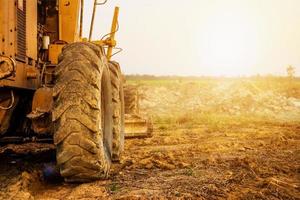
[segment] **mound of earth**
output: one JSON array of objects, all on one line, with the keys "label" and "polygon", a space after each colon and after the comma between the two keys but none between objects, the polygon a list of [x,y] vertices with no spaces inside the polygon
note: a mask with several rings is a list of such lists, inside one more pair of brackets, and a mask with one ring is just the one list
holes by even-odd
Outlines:
[{"label": "mound of earth", "polygon": [[145,113],[160,116],[168,115],[172,112],[177,113],[183,112],[214,113],[223,113],[233,115],[247,114],[265,116],[279,118],[277,117],[300,119],[300,99],[292,97],[288,97],[273,90],[262,90],[257,87],[251,81],[241,81],[237,82],[219,82],[205,86],[193,82],[183,83],[175,83],[171,86],[160,86],[154,87],[145,85],[138,88],[143,97],[141,101],[141,110]]}]

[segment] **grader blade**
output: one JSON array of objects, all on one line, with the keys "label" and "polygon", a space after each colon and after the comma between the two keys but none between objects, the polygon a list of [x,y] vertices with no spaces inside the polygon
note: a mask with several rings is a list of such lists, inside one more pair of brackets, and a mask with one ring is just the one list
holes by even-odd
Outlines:
[{"label": "grader blade", "polygon": [[153,129],[153,125],[151,120],[149,119],[144,119],[138,116],[126,115],[125,116],[125,138],[129,139],[132,138],[145,138],[152,137]]}]

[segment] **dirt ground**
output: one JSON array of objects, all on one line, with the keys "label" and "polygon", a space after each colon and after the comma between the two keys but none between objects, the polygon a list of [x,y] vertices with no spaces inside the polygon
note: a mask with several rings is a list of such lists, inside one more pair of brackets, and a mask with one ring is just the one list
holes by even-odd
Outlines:
[{"label": "dirt ground", "polygon": [[[54,182],[45,180],[42,174],[43,169],[53,165],[55,154],[50,145],[35,153],[25,152],[26,156],[14,154],[7,156],[11,152],[8,148],[1,154],[0,173],[0,199],[133,199],[272,199],[300,199],[300,97],[297,92],[290,95],[272,88],[264,88],[245,82],[219,82],[214,81],[205,85],[197,82],[147,83],[142,84],[141,91],[143,98],[141,108],[142,112],[152,116],[154,123],[154,133],[152,138],[142,139],[133,139],[125,141],[125,153],[121,163],[114,164],[110,179],[82,184],[72,184],[64,183],[58,177]],[[30,148],[37,149],[33,144],[29,144]]]}]

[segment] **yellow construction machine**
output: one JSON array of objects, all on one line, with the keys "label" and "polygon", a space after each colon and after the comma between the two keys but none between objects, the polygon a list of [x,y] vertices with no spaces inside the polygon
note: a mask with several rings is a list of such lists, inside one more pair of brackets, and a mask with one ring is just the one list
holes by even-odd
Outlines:
[{"label": "yellow construction machine", "polygon": [[[115,35],[118,28],[118,19],[119,7],[115,8],[111,31],[102,40],[91,41],[97,6],[106,3],[95,0],[92,15],[89,38],[85,39],[82,35],[83,31],[84,0],[0,0],[0,147],[14,143],[45,143],[54,144],[56,148],[56,161],[61,175],[69,182],[83,182],[108,177],[111,162],[119,160],[124,148],[124,127],[125,121],[124,112],[125,108],[123,86],[123,77],[119,64],[111,60],[113,50],[116,46]],[[152,129],[143,129],[147,132]]]}]

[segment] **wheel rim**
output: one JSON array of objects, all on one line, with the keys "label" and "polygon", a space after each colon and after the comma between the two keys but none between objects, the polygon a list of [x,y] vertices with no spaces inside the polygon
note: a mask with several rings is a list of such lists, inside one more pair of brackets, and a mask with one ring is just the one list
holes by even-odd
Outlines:
[{"label": "wheel rim", "polygon": [[112,142],[111,144],[112,138],[112,131],[110,128],[111,121],[110,117],[112,116],[108,116],[110,112],[108,110],[110,105],[109,100],[110,95],[108,93],[109,91],[107,87],[108,80],[106,72],[108,71],[104,70],[103,71],[103,72],[101,80],[101,126],[103,133],[103,145],[106,150],[106,152],[108,152],[110,158],[112,154]]},{"label": "wheel rim", "polygon": [[124,94],[123,85],[121,81],[120,86],[119,95],[121,104],[120,109],[121,117],[120,124],[121,122],[120,127],[121,135],[120,133],[121,141],[121,147],[122,151],[124,148],[124,144],[125,130],[125,111],[124,98]]}]

